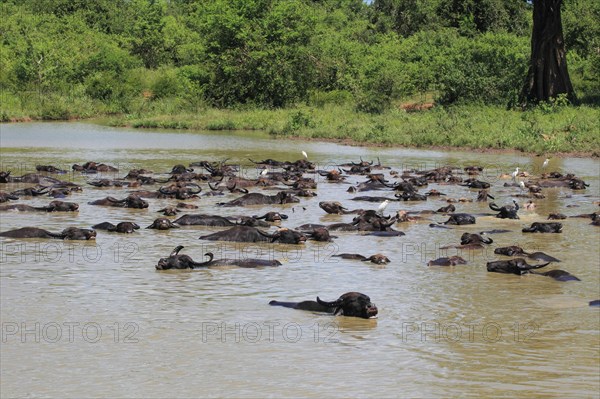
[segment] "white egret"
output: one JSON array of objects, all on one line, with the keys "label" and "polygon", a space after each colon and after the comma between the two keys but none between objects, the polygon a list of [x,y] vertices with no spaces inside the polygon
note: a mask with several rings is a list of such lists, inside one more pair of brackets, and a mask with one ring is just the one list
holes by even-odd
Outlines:
[{"label": "white egret", "polygon": [[304,151],[302,151],[302,155],[303,155],[305,159],[308,159],[308,156],[306,152]]},{"label": "white egret", "polygon": [[524,182],[522,180],[521,182],[520,180],[519,185],[521,189],[521,193],[523,193],[524,192],[526,187]]},{"label": "white egret", "polygon": [[515,171],[512,174],[512,180],[515,181],[516,181],[516,179],[519,173],[519,167],[516,167]]},{"label": "white egret", "polygon": [[260,175],[262,176],[266,176],[268,172],[268,168],[266,167],[261,171]]},{"label": "white egret", "polygon": [[389,204],[391,202],[388,200],[384,200],[379,206],[377,212],[378,214],[382,214],[383,212]]},{"label": "white egret", "polygon": [[547,167],[549,163],[549,159],[547,157],[543,163],[542,168],[546,168]]}]

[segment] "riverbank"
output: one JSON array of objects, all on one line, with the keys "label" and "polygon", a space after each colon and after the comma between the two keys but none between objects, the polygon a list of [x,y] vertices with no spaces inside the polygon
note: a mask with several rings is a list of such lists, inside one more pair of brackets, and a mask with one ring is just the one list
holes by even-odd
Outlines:
[{"label": "riverbank", "polygon": [[[422,148],[456,149],[489,152],[519,151],[528,154],[600,157],[600,108],[586,106],[571,107],[563,106],[543,106],[527,111],[508,110],[501,107],[467,105],[447,107],[428,104],[397,105],[383,114],[373,115],[354,111],[351,106],[343,104],[326,104],[320,107],[302,106],[283,109],[235,109],[198,108],[195,112],[184,112],[170,111],[164,107],[146,108],[127,114],[99,116],[70,114],[67,119],[87,119],[91,116],[94,122],[117,127],[199,130],[261,130],[277,138],[331,141],[348,145],[395,146]],[[17,118],[13,121],[39,119],[34,116]]]},{"label": "riverbank", "polygon": [[535,154],[564,154],[580,156],[600,156],[600,109],[586,106],[572,107],[547,106],[525,112],[489,106],[462,106],[446,107],[436,106],[417,111],[409,111],[399,106],[383,114],[377,115],[358,113],[343,105],[326,105],[322,107],[301,107],[277,110],[229,110],[207,109],[194,114],[122,116],[109,118],[103,122],[113,126],[125,126],[139,128],[193,129],[206,130],[263,130],[277,138],[295,138],[330,141],[352,145],[370,145],[427,148],[454,148],[493,151],[513,150]]}]

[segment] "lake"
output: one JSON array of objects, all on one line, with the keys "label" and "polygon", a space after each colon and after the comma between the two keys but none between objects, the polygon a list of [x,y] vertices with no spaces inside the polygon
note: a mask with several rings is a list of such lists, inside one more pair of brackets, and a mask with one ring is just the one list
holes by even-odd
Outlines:
[{"label": "lake", "polygon": [[[581,218],[564,219],[563,234],[523,234],[520,229],[559,211],[569,216],[597,212],[600,195],[600,160],[584,158],[551,158],[547,170],[574,173],[591,185],[586,190],[546,189],[534,211],[519,210],[520,220],[498,219],[485,202],[456,203],[457,212],[477,214],[477,224],[444,229],[430,229],[429,224],[447,221],[447,215],[433,214],[418,222],[395,224],[405,237],[377,237],[339,231],[331,244],[308,241],[303,245],[216,243],[197,238],[220,229],[193,225],[166,231],[147,229],[163,207],[181,202],[174,199],[150,199],[148,209],[112,208],[88,205],[89,201],[107,197],[125,198],[130,188],[95,188],[85,182],[98,178],[123,178],[133,168],[151,169],[156,177],[167,177],[173,165],[209,160],[239,164],[241,176],[256,177],[263,168],[248,161],[271,158],[288,162],[301,159],[303,149],[320,170],[330,170],[345,162],[378,161],[396,171],[451,166],[459,171],[472,164],[485,167],[479,178],[492,184],[490,191],[498,205],[511,204],[513,198],[524,204],[519,188],[502,186],[515,168],[539,177],[544,159],[517,154],[346,146],[332,143],[276,140],[261,132],[193,132],[122,129],[83,123],[0,124],[0,169],[14,176],[35,172],[36,165],[55,165],[70,172],[54,176],[84,186],[64,200],[79,203],[79,213],[0,212],[0,232],[30,225],[56,232],[70,226],[88,228],[99,222],[136,221],[142,228],[128,235],[98,231],[95,242],[0,238],[1,350],[2,397],[390,397],[600,397],[600,311],[587,303],[600,297],[600,228]],[[335,199],[350,209],[377,209],[378,203],[353,201],[346,188],[366,180],[366,176],[348,175],[346,183],[334,184],[312,173],[318,183],[317,197],[302,197],[299,204],[224,208],[216,204],[241,195],[203,196],[210,188],[203,182],[201,198],[183,201],[200,207],[179,214],[260,215],[273,209],[290,216],[280,224],[291,229],[305,223],[351,222],[353,215],[327,215],[317,203]],[[564,269],[582,280],[561,283],[545,276],[487,273],[486,261],[509,258],[494,255],[493,248],[511,245],[544,252],[563,260],[541,270]],[[338,317],[267,305],[272,299],[292,301],[320,298],[331,301],[350,290],[368,294],[379,309],[378,319]],[[189,271],[156,271],[155,265],[178,245],[186,246],[182,252],[201,262],[207,250],[219,257],[254,257],[279,259],[281,267],[251,269],[223,267]],[[440,246],[460,243],[461,234],[508,228],[510,233],[489,235],[495,242],[486,249],[460,252],[469,264],[450,267],[427,267],[428,260],[458,253]],[[448,195],[417,202],[391,202],[385,214],[402,209],[410,211],[435,210],[447,204],[446,197],[474,199],[478,192],[458,185],[430,184],[418,192],[436,189]],[[98,161],[117,167],[120,171],[87,176],[71,170],[72,164]],[[369,254],[382,253],[392,260],[387,266],[332,257],[343,252]],[[10,202],[44,206],[53,199],[42,195]],[[0,190],[10,192],[33,184],[0,183]],[[357,195],[393,196],[390,191],[363,192]],[[381,171],[391,182],[399,181],[385,169]],[[254,189],[272,195],[274,190]]]}]

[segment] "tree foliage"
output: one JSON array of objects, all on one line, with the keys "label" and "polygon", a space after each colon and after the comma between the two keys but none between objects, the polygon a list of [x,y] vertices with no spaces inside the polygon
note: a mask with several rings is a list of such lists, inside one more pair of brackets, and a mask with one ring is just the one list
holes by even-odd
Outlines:
[{"label": "tree foliage", "polygon": [[[513,103],[527,66],[531,25],[531,5],[523,0],[374,0],[369,3],[359,0],[216,0],[200,2],[189,0],[6,0],[0,5],[3,17],[0,21],[0,91],[21,95],[31,92],[61,96],[79,95],[106,104],[113,112],[123,112],[170,98],[177,99],[180,105],[194,110],[202,103],[223,107],[246,105],[269,108],[284,107],[309,101],[351,101],[356,109],[371,113],[379,113],[411,97],[433,92],[441,102],[504,104]],[[600,87],[600,4],[592,0],[564,0],[564,34],[574,85],[598,102]]]}]

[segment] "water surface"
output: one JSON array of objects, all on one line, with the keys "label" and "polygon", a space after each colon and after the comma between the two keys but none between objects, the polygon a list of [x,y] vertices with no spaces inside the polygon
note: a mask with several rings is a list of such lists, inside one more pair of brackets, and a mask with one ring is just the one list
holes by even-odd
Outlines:
[{"label": "water surface", "polygon": [[[484,203],[458,203],[456,211],[480,214],[475,225],[448,230],[432,229],[427,225],[448,219],[441,214],[417,223],[395,225],[407,236],[384,239],[340,232],[332,244],[309,242],[303,246],[219,244],[198,240],[199,236],[218,229],[193,226],[162,232],[143,228],[127,236],[100,231],[95,242],[0,239],[1,351],[2,395],[9,397],[257,397],[349,397],[500,397],[599,397],[600,385],[600,312],[586,303],[600,297],[600,230],[585,219],[566,219],[563,234],[522,234],[521,228],[535,221],[544,221],[551,211],[574,215],[598,211],[600,163],[596,159],[552,158],[548,169],[575,173],[591,185],[581,193],[565,189],[546,190],[547,199],[537,201],[536,211],[520,211],[521,220],[497,220]],[[162,176],[176,164],[226,159],[242,165],[241,174],[253,178],[260,170],[247,159],[297,160],[304,149],[321,170],[345,162],[377,159],[394,170],[429,169],[447,164],[460,169],[473,163],[486,167],[481,179],[492,182],[497,204],[509,204],[520,189],[504,188],[500,175],[516,168],[539,175],[543,158],[517,155],[340,146],[332,143],[274,140],[259,132],[229,133],[183,132],[119,129],[80,123],[0,124],[0,170],[11,170],[14,176],[34,171],[37,164],[52,164],[69,170],[74,163],[105,162],[121,170],[101,177],[121,178],[132,168],[147,168]],[[84,185],[84,190],[66,199],[81,204],[78,214],[0,213],[0,231],[33,225],[57,232],[68,226],[87,227],[103,221],[134,221],[145,228],[159,215],[156,210],[180,201],[152,198],[148,210],[113,209],[88,205],[89,201],[109,196],[125,198],[128,188],[94,188],[85,182],[96,177],[70,173],[58,177]],[[302,198],[300,204],[270,207],[224,208],[215,205],[238,195],[188,200],[201,208],[187,213],[217,213],[223,215],[253,215],[276,209],[290,216],[282,226],[349,221],[353,216],[326,215],[317,205],[320,200],[339,200],[348,208],[375,208],[377,203],[355,202],[346,187],[366,179],[362,176],[350,176],[347,184],[331,184],[318,177],[317,198]],[[583,281],[563,283],[545,277],[505,275],[486,272],[485,262],[497,259],[492,248],[513,244],[552,255],[564,261],[548,267],[565,269]],[[379,307],[379,319],[369,320],[328,316],[268,306],[270,300],[334,299],[346,291],[366,292]],[[194,271],[156,272],[154,265],[177,245],[185,245],[183,252],[199,260],[208,249],[223,257],[273,257],[284,262],[280,268],[251,269],[221,268]],[[488,250],[461,253],[470,263],[452,268],[426,267],[427,260],[455,253],[440,251],[441,245],[458,243],[461,233],[506,228],[514,232],[492,236],[495,242]],[[393,261],[385,266],[341,260],[330,255],[345,252],[366,254],[383,253]],[[386,211],[436,209],[447,204],[443,199],[430,198],[427,202],[392,202]],[[456,186],[429,184],[451,197],[475,198],[478,191]],[[15,201],[32,205],[48,204],[50,197],[34,197]],[[0,190],[12,191],[30,184],[2,184]],[[360,195],[386,195],[390,192],[367,192]]]}]

